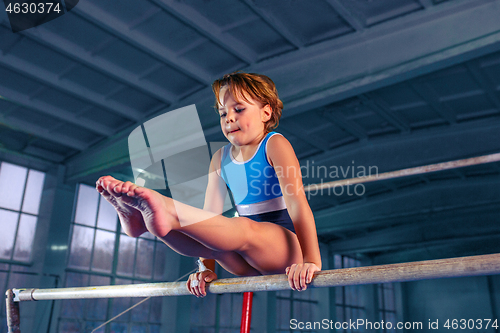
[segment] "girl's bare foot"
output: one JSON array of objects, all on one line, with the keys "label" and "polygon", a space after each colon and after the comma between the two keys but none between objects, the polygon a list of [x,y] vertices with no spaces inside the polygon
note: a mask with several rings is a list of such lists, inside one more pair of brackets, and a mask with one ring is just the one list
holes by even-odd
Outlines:
[{"label": "girl's bare foot", "polygon": [[132,237],[137,237],[147,231],[142,215],[140,211],[124,203],[121,197],[121,193],[115,192],[115,188],[118,184],[117,180],[109,176],[100,177],[96,184],[96,188],[99,193],[114,207],[118,214],[123,231],[128,235]]},{"label": "girl's bare foot", "polygon": [[167,198],[155,191],[146,188],[140,187],[130,182],[124,182],[117,180],[110,176],[106,176],[100,178],[97,182],[97,189],[105,198],[109,202],[113,205],[118,213],[123,229],[129,236],[136,237],[147,231],[149,231],[157,237],[164,237],[171,229],[171,225],[172,217],[169,213],[167,205]]}]

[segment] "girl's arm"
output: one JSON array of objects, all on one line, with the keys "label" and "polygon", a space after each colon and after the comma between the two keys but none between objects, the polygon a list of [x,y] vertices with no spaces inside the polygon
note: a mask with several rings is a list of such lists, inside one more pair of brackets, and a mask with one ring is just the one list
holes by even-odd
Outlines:
[{"label": "girl's arm", "polygon": [[208,178],[208,183],[205,196],[204,208],[202,209],[218,214],[222,214],[223,212],[224,202],[227,194],[227,190],[226,185],[224,181],[220,175],[222,149],[221,147],[213,156],[210,164]]},{"label": "girl's arm", "polygon": [[291,266],[286,269],[291,287],[298,290],[306,290],[306,284],[312,280],[314,272],[320,270],[322,265],[315,223],[313,215],[305,195],[299,163],[292,147],[288,140],[280,135],[274,135],[269,139],[267,149],[268,157],[277,174],[288,211],[293,222],[297,237],[301,247],[303,255],[303,263],[298,263]]},{"label": "girl's arm", "polygon": [[[205,196],[204,210],[210,211],[217,214],[222,214],[224,205],[225,198],[227,194],[227,189],[225,184],[220,175],[221,152],[222,148],[213,155],[210,165],[208,177],[208,183]],[[187,286],[191,293],[197,296],[206,296],[205,283],[210,282],[217,278],[215,271],[215,260],[203,258],[199,258],[209,271],[193,273],[188,280]],[[198,280],[200,284],[196,287],[191,287],[190,283],[193,279]]]},{"label": "girl's arm", "polygon": [[[221,163],[222,147],[214,154],[210,164],[208,179],[208,183],[205,196],[204,208],[202,209],[218,214],[222,214],[224,205],[225,198],[227,194],[227,189],[225,184],[223,180],[220,175],[221,174],[220,167]],[[199,258],[209,270],[215,271],[215,260],[211,259]]]}]

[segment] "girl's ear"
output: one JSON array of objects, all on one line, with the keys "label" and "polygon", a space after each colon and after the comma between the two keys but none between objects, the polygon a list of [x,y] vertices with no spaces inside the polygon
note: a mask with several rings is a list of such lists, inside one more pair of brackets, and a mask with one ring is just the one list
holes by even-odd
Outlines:
[{"label": "girl's ear", "polygon": [[262,120],[264,123],[270,120],[270,119],[272,115],[272,110],[269,104],[266,104],[262,109],[261,116]]}]

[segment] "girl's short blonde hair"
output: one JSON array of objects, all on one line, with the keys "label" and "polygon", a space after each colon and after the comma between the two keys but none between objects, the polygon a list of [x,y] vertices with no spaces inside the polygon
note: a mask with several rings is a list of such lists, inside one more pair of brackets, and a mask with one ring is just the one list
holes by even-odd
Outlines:
[{"label": "girl's short blonde hair", "polygon": [[250,102],[247,97],[249,96],[254,100],[260,102],[262,107],[269,104],[272,111],[271,117],[265,124],[265,131],[269,132],[278,127],[279,121],[282,114],[283,104],[279,97],[275,84],[270,78],[264,75],[252,73],[234,72],[225,75],[220,79],[216,80],[212,85],[212,88],[215,95],[215,103],[214,108],[218,111],[219,105],[221,88],[227,86],[231,94],[237,99],[241,97],[247,102]]}]

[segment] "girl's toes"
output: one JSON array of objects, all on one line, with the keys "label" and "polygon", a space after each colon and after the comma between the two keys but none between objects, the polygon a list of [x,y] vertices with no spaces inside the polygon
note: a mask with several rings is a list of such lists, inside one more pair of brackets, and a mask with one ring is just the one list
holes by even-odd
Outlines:
[{"label": "girl's toes", "polygon": [[113,189],[116,185],[116,184],[108,180],[104,180],[102,184],[103,187],[108,193],[113,194]]},{"label": "girl's toes", "polygon": [[107,185],[107,184],[103,178],[102,176],[97,182],[98,185],[106,189]]},{"label": "girl's toes", "polygon": [[128,181],[124,183],[123,184],[123,185],[121,189],[121,193],[126,193],[130,192],[130,188],[134,184],[129,181]]},{"label": "girl's toes", "polygon": [[105,189],[101,189],[103,190],[99,192],[103,197],[107,198],[111,196],[111,194],[107,191]]},{"label": "girl's toes", "polygon": [[146,188],[136,185],[134,185],[134,194],[137,196],[144,198],[144,196],[147,190]]},{"label": "girl's toes", "polygon": [[102,177],[101,177],[96,181],[96,185],[102,185],[103,182],[105,178],[104,176]]},{"label": "girl's toes", "polygon": [[132,183],[131,184],[131,185],[128,192],[127,191],[127,195],[131,196],[135,196],[138,195],[137,190],[139,187],[136,185]]},{"label": "girl's toes", "polygon": [[98,185],[97,190],[101,196],[102,195],[105,199],[106,197],[106,199],[110,197],[111,195],[108,191],[101,186],[99,186]]},{"label": "girl's toes", "polygon": [[103,176],[98,179],[97,183],[104,187],[106,187],[110,183],[113,178],[109,176]]},{"label": "girl's toes", "polygon": [[116,196],[121,196],[122,192],[122,184],[114,184],[113,183],[111,191],[112,189],[112,192],[111,193]]}]

